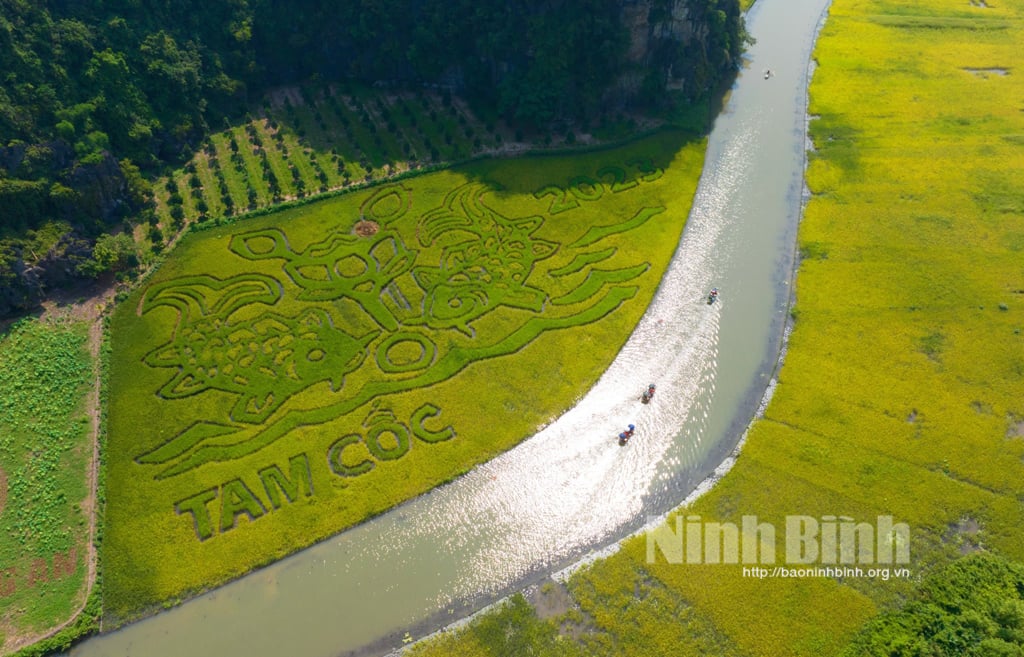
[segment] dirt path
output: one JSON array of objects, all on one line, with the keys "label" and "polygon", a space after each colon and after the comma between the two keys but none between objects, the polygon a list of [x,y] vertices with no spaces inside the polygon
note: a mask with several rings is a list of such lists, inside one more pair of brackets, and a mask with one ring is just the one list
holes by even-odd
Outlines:
[{"label": "dirt path", "polygon": [[[52,636],[71,625],[83,611],[95,585],[97,572],[97,553],[95,544],[98,510],[97,506],[100,451],[101,410],[100,406],[101,374],[100,358],[103,336],[103,315],[112,303],[115,291],[113,284],[91,286],[79,292],[75,300],[56,298],[45,302],[41,320],[63,318],[88,322],[89,330],[87,344],[93,368],[92,384],[85,400],[84,410],[90,419],[90,434],[88,445],[91,452],[86,473],[87,481],[87,494],[81,503],[82,512],[88,520],[87,535],[85,539],[86,565],[87,570],[84,591],[80,593],[81,601],[67,620],[43,632],[34,635],[8,632],[3,647],[4,654],[9,654],[21,648]],[[0,512],[6,497],[6,482],[0,470]]]}]

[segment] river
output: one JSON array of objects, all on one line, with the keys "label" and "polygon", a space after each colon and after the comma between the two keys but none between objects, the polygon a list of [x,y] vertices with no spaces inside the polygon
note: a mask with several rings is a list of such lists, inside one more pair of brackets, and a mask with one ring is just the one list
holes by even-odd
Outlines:
[{"label": "river", "polygon": [[[732,451],[757,408],[776,366],[791,293],[796,231],[802,205],[809,57],[829,0],[759,0],[746,19],[755,42],[710,135],[705,169],[683,237],[650,307],[614,363],[577,406],[520,445],[453,482],[355,528],[172,609],[74,647],[72,657],[279,657],[331,657],[348,654],[381,654],[466,615],[637,530],[651,515],[676,507]],[[612,437],[628,423],[636,423],[636,437],[622,449]],[[654,402],[642,407],[636,397],[651,382],[658,384]],[[719,302],[708,306],[705,295],[714,286],[721,291]]]}]

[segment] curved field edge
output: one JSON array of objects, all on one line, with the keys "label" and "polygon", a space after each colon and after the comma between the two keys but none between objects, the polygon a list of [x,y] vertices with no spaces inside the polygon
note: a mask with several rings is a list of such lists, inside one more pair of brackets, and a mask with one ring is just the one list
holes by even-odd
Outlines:
[{"label": "curved field edge", "polygon": [[23,319],[8,329],[0,340],[0,446],[0,519],[3,531],[0,546],[3,567],[0,584],[1,645],[4,654],[31,655],[66,647],[73,639],[97,628],[99,601],[96,582],[95,535],[95,509],[97,494],[100,377],[93,364],[99,362],[100,325],[53,316],[42,319]]},{"label": "curved field edge", "polygon": [[[644,312],[677,245],[701,169],[704,144],[670,131],[617,148],[576,155],[484,161],[186,236],[147,283],[119,306],[111,321],[110,433],[104,543],[105,627],[109,627],[238,576],[364,520],[451,479],[517,443],[567,408],[594,383]],[[334,329],[369,343],[377,380],[354,358],[344,381],[318,382],[297,390],[262,426],[254,406],[237,405],[247,393],[220,379],[208,378],[221,388],[180,391],[183,347],[165,348],[179,336],[202,341],[220,333],[207,320],[217,319],[230,333],[244,324],[263,339],[313,318],[316,330],[346,348],[357,349]],[[528,241],[534,259],[526,287],[543,286],[547,299],[541,311],[531,290],[488,290],[502,304],[463,321],[446,310],[418,315],[416,308],[431,307],[464,282],[464,263],[476,257],[462,242],[445,242],[453,217],[460,231],[481,222],[506,226],[500,233]],[[366,248],[349,236],[356,223],[375,219],[378,240],[391,235],[388,254],[441,257],[442,267],[395,265],[398,294],[411,304],[379,303],[353,287],[346,298],[325,298],[318,268],[333,248]],[[239,452],[237,439],[221,437],[243,415],[256,427],[257,439]],[[488,253],[515,270],[522,252],[499,245]],[[424,300],[412,299],[417,286],[431,291]],[[185,307],[202,321],[183,320]],[[283,260],[296,266],[282,276]],[[226,299],[257,300],[247,306]]]},{"label": "curved field edge", "polygon": [[835,0],[816,47],[817,66],[810,92],[812,152],[806,178],[812,193],[799,234],[801,255],[792,334],[777,388],[763,418],[753,424],[735,466],[709,493],[669,517],[698,516],[705,521],[738,523],[745,514],[778,527],[776,552],[782,562],[785,516],[845,517],[873,524],[880,515],[910,527],[910,573],[880,577],[756,578],[739,565],[669,564],[660,549],[649,559],[647,535],[624,541],[619,552],[571,576],[565,613],[522,613],[518,601],[476,623],[412,648],[411,655],[496,655],[513,645],[517,654],[562,655],[734,654],[766,656],[856,654],[869,642],[850,643],[867,621],[914,598],[922,581],[972,553],[985,550],[1018,562],[1024,559],[1024,477],[1024,402],[1019,394],[1024,384],[1024,198],[1019,185],[1024,124],[1020,70],[1024,4],[940,2],[925,6],[882,0]]}]

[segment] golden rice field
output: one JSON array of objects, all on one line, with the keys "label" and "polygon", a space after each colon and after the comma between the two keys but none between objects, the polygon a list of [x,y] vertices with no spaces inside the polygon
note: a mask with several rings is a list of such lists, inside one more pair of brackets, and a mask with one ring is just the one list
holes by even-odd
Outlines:
[{"label": "golden rice field", "polygon": [[483,161],[369,188],[272,214],[188,233],[158,270],[115,310],[111,328],[108,489],[103,549],[106,623],[115,624],[242,574],[366,519],[463,473],[522,440],[565,409],[598,379],[646,308],[678,242],[700,174],[705,143],[678,131],[665,131],[620,147],[569,155]]},{"label": "golden rice field", "polygon": [[707,519],[738,522],[744,514],[782,526],[785,515],[846,516],[864,521],[886,514],[910,525],[910,578],[762,579],[744,577],[740,566],[648,564],[645,538],[628,540],[619,553],[575,575],[567,585],[579,608],[553,620],[523,619],[515,605],[483,622],[504,627],[504,638],[487,645],[479,625],[419,646],[414,655],[496,655],[513,644],[543,655],[693,654],[683,637],[698,636],[705,653],[774,656],[841,654],[869,618],[899,607],[930,571],[982,549],[1022,561],[1024,552],[1024,218],[1024,2],[834,0],[815,52],[818,65],[810,90],[814,150],[806,177],[813,194],[801,227],[794,328],[778,388],[763,420],[754,425],[736,465],[712,491],[684,511]]}]

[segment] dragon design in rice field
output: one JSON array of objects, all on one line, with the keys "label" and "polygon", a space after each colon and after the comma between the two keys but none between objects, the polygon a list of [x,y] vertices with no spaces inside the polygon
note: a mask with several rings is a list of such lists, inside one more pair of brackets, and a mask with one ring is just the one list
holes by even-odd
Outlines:
[{"label": "dragon design in rice field", "polygon": [[[505,217],[484,200],[490,188],[481,183],[468,183],[450,191],[441,204],[412,221],[403,219],[409,194],[399,184],[382,188],[363,207],[372,206],[373,198],[387,198],[390,210],[382,230],[364,237],[336,232],[296,252],[282,229],[268,228],[234,234],[228,251],[251,262],[282,261],[283,279],[264,273],[244,273],[223,280],[209,275],[187,276],[157,283],[147,290],[140,310],[145,314],[163,306],[179,313],[171,338],[142,357],[146,366],[174,370],[156,395],[171,402],[216,389],[235,398],[221,416],[197,420],[169,440],[135,459],[141,464],[159,466],[158,478],[173,476],[211,462],[232,461],[260,451],[297,427],[328,422],[387,395],[424,387],[449,379],[473,361],[516,353],[546,331],[577,326],[602,318],[637,293],[632,281],[649,269],[645,262],[626,268],[602,269],[598,265],[614,256],[616,248],[600,244],[606,237],[630,231],[664,210],[644,207],[632,217],[613,225],[591,228],[580,238],[566,246],[539,237],[543,216]],[[494,312],[511,313],[517,318],[503,334],[477,330],[473,325]],[[328,384],[327,403],[311,408],[289,402],[309,387],[324,383]],[[565,263],[537,279],[535,264],[558,254]],[[553,299],[548,291],[556,280],[575,282],[568,291]],[[302,310],[289,314],[273,309],[285,295]]]}]

